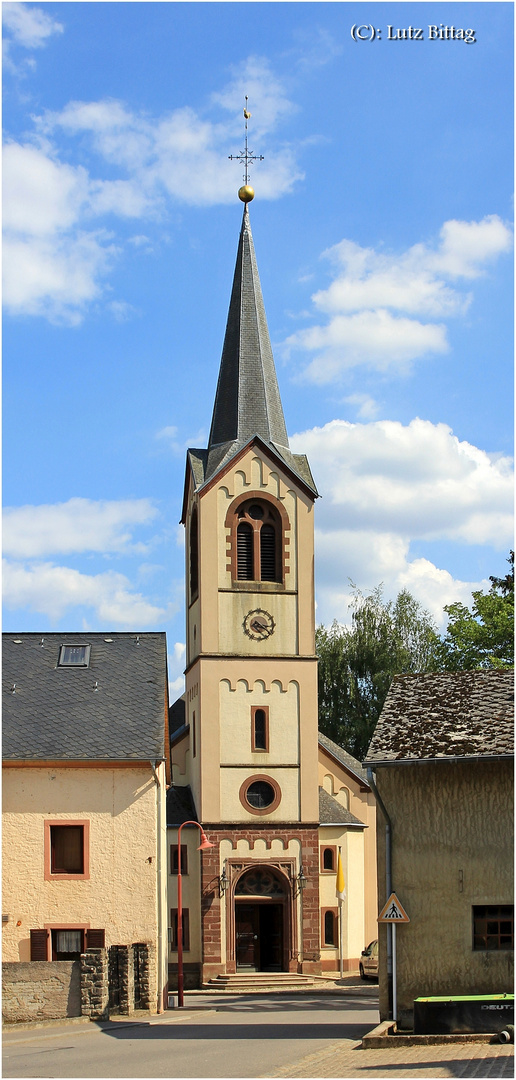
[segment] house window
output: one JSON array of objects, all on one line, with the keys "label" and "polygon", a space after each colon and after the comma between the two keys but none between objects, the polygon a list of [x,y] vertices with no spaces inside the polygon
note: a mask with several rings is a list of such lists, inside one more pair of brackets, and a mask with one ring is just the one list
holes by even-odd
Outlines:
[{"label": "house window", "polygon": [[105,929],[91,929],[86,926],[70,926],[58,927],[47,926],[42,929],[30,929],[30,955],[31,961],[63,960],[75,960],[79,958],[80,954],[89,949],[105,948]]},{"label": "house window", "polygon": [[82,645],[67,645],[63,644],[60,648],[58,664],[59,667],[89,667],[91,645],[86,644]]},{"label": "house window", "polygon": [[325,946],[334,947],[337,945],[338,931],[338,914],[336,909],[323,909],[322,914],[322,941]]},{"label": "house window", "polygon": [[89,821],[61,821],[44,821],[44,876],[46,880],[75,879],[89,879]]},{"label": "house window", "polygon": [[77,959],[84,950],[84,930],[80,929],[53,929],[51,932],[52,954],[52,960],[72,960]]},{"label": "house window", "polygon": [[51,873],[56,874],[84,874],[84,831],[82,826],[70,826],[50,826],[51,844]]},{"label": "house window", "polygon": [[198,517],[197,508],[193,509],[190,524],[190,599],[193,600],[196,596],[198,592]]},{"label": "house window", "polygon": [[283,535],[288,526],[288,519],[283,507],[274,505],[271,500],[262,498],[259,492],[229,510],[225,523],[231,527],[231,536],[232,553],[230,569],[234,580],[243,581],[282,583],[284,575],[284,544]]},{"label": "house window", "polygon": [[473,907],[473,950],[513,950],[514,946],[513,928],[514,918],[514,905],[479,905]]},{"label": "house window", "polygon": [[[170,864],[171,868],[170,872],[173,876],[178,874],[178,844],[174,844],[170,846]],[[188,866],[187,847],[183,842],[181,845],[181,875],[188,875]]]},{"label": "house window", "polygon": [[269,707],[256,707],[251,707],[252,751],[269,752]]},{"label": "house window", "polygon": [[[174,908],[170,910],[170,926],[169,931],[170,949],[176,951],[178,947],[178,911]],[[190,948],[189,925],[189,908],[183,908],[182,913],[183,943],[183,950],[188,952]]]},{"label": "house window", "polygon": [[332,846],[330,847],[326,847],[322,849],[322,859],[321,872],[335,872],[336,854],[336,848]]}]

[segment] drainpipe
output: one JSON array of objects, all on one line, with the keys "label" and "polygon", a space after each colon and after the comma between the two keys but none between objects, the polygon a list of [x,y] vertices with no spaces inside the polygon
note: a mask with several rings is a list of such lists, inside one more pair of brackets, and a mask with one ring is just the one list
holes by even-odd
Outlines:
[{"label": "drainpipe", "polygon": [[[386,872],[386,901],[392,892],[392,823],[376,786],[371,767],[367,767],[367,778],[378,806],[385,820],[385,850]],[[392,944],[392,923],[387,923],[387,973],[389,1018],[393,1019],[393,967]]]},{"label": "drainpipe", "polygon": [[159,982],[157,1008],[159,1013],[163,1012],[165,1007],[164,998],[165,988],[162,952],[163,948],[163,917],[162,894],[162,846],[161,842],[162,814],[161,786],[157,770],[157,766],[162,763],[159,759],[154,762],[150,761],[153,776],[156,786],[157,810],[157,900],[158,932],[158,972]]}]

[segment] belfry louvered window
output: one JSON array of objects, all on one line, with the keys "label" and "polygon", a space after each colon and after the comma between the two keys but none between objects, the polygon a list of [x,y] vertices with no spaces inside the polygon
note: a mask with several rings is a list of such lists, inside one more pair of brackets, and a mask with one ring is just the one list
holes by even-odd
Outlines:
[{"label": "belfry louvered window", "polygon": [[260,547],[261,581],[276,581],[276,538],[274,525],[264,524],[260,531]]},{"label": "belfry louvered window", "polygon": [[236,561],[237,579],[242,580],[271,582],[282,582],[281,538],[282,538],[280,517],[274,507],[267,501],[251,500],[238,508],[238,523],[236,533]]},{"label": "belfry louvered window", "polygon": [[253,567],[253,530],[250,524],[244,523],[238,524],[237,535],[237,567],[239,580],[251,580],[254,578]]}]

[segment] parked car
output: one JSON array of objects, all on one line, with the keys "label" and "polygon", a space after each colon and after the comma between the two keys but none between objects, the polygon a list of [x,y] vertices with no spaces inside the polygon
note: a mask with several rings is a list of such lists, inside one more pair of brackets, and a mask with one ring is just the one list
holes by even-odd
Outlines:
[{"label": "parked car", "polygon": [[362,951],[359,966],[360,977],[365,980],[370,977],[378,978],[378,940],[375,939]]}]

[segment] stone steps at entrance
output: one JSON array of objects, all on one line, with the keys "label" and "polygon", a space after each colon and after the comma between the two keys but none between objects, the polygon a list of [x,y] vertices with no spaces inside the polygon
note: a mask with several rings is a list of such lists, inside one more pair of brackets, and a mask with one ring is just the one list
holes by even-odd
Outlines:
[{"label": "stone steps at entrance", "polygon": [[310,976],[295,973],[265,972],[254,972],[252,973],[240,973],[228,975],[218,975],[202,985],[202,989],[241,992],[255,992],[263,990],[297,990],[314,988],[317,984]]}]

